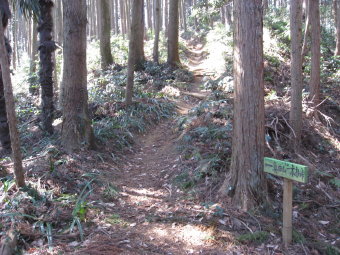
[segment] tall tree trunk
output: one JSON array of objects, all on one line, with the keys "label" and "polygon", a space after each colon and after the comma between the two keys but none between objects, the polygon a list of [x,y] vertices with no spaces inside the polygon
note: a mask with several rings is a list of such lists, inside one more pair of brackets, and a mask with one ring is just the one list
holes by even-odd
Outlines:
[{"label": "tall tree trunk", "polygon": [[62,2],[59,0],[60,1],[56,1],[56,21],[55,19],[56,26],[56,30],[55,32],[57,40],[56,38],[56,40],[59,45],[62,46],[63,40],[63,24],[62,7]]},{"label": "tall tree trunk", "polygon": [[225,24],[226,17],[225,14],[225,6],[222,6],[220,9],[221,22],[224,26]]},{"label": "tall tree trunk", "polygon": [[[3,149],[4,149],[9,152],[11,149],[11,141],[10,137],[9,130],[7,115],[5,98],[4,91],[4,84],[1,72],[0,75],[0,141]],[[9,46],[8,41],[6,38],[6,47],[8,50]],[[10,54],[11,52],[12,51],[7,52]]]},{"label": "tall tree trunk", "polygon": [[90,18],[91,30],[90,35],[91,33],[91,39],[94,39],[96,36],[96,21],[95,0],[90,0]]},{"label": "tall tree trunk", "polygon": [[28,31],[28,37],[27,41],[28,47],[27,53],[29,57],[31,56],[32,48],[32,24],[33,20],[32,18],[28,18],[27,22],[26,23]]},{"label": "tall tree trunk", "polygon": [[166,37],[168,33],[169,19],[169,1],[173,1],[171,0],[164,0],[164,25],[165,33]]},{"label": "tall tree trunk", "polygon": [[226,22],[230,30],[232,27],[232,9],[231,2],[229,2],[226,6]]},{"label": "tall tree trunk", "polygon": [[121,19],[120,17],[121,23],[121,29],[123,37],[124,39],[127,31],[126,24],[125,11],[125,7],[124,0],[120,0],[120,9]]},{"label": "tall tree trunk", "polygon": [[17,45],[18,41],[17,43],[17,33],[16,35],[17,29],[16,30],[17,26],[17,22],[18,21],[14,20],[12,22],[12,30],[13,44],[14,42],[13,49],[13,69],[16,70],[17,68],[17,47],[18,49]]},{"label": "tall tree trunk", "polygon": [[340,56],[340,0],[333,0],[334,2],[333,4],[335,23],[336,46],[334,54],[336,56]]},{"label": "tall tree trunk", "polygon": [[102,15],[101,11],[100,4],[102,1],[103,0],[95,0],[96,6],[96,24],[97,22],[96,33],[97,39],[100,39],[101,23],[101,15]]},{"label": "tall tree trunk", "polygon": [[147,28],[151,30],[152,30],[153,26],[152,25],[152,5],[151,0],[146,0],[147,17],[148,25],[147,23]]},{"label": "tall tree trunk", "polygon": [[302,2],[297,0],[290,0],[290,22],[291,44],[291,82],[292,92],[291,99],[290,120],[290,124],[294,132],[293,145],[296,152],[299,152],[301,140],[302,116],[302,87],[303,83],[302,70],[302,58],[301,53],[302,49],[301,45],[302,35]]},{"label": "tall tree trunk", "polygon": [[114,0],[115,17],[115,30],[116,34],[119,34],[119,19],[118,4],[118,0]]},{"label": "tall tree trunk", "polygon": [[109,0],[100,0],[101,25],[100,28],[101,28],[100,35],[100,45],[101,61],[101,65],[102,69],[106,69],[107,68],[111,65],[113,64],[113,59],[111,51],[111,47],[110,40],[111,32],[110,19],[111,21],[110,14],[110,9]]},{"label": "tall tree trunk", "polygon": [[[138,71],[143,69],[144,61],[145,63],[144,46],[144,29],[145,25],[144,12],[144,7],[139,9],[138,13],[132,14],[132,16],[136,15],[136,19],[138,20],[136,34],[134,38],[136,44],[135,45],[136,50],[135,53],[135,70]],[[140,7],[140,5],[144,6],[144,0],[137,0],[140,2],[137,7]],[[130,35],[132,31],[132,24],[130,21],[131,26]],[[133,5],[136,4],[134,0]],[[132,38],[129,39],[132,40]]]},{"label": "tall tree trunk", "polygon": [[160,13],[160,0],[154,0],[154,6],[155,30],[154,46],[153,51],[153,61],[157,63],[159,62],[159,40],[161,16]]},{"label": "tall tree trunk", "polygon": [[140,32],[145,30],[143,25],[141,30],[141,24],[144,24],[143,19],[143,9],[144,11],[143,1],[139,0],[133,0],[132,9],[132,18],[130,34],[129,48],[128,63],[128,73],[126,91],[126,104],[129,105],[132,103],[133,94],[134,76],[134,72],[136,69],[138,61],[138,49],[139,45],[143,43],[143,37],[140,37]]},{"label": "tall tree trunk", "polygon": [[54,95],[53,90],[53,74],[54,64],[52,60],[52,55],[56,48],[55,43],[52,39],[53,21],[52,15],[53,1],[51,0],[39,0],[40,10],[41,10],[38,24],[39,40],[40,63],[40,70],[39,72],[41,89],[42,107],[42,123],[44,131],[48,132],[49,134],[53,134],[53,128],[54,108],[53,99]]},{"label": "tall tree trunk", "polygon": [[186,12],[186,4],[185,0],[180,0],[182,1],[181,4],[182,2],[181,7],[182,7],[181,10],[182,15],[183,29],[185,33],[187,31],[187,27]]},{"label": "tall tree trunk", "polygon": [[232,150],[231,168],[228,176],[222,188],[222,192],[228,191],[234,204],[244,210],[248,210],[265,201],[267,196],[267,191],[265,178],[263,170],[264,148],[264,93],[263,70],[263,32],[262,9],[262,0],[234,0],[235,15],[234,20],[234,40],[235,44],[234,53],[234,85],[235,89],[234,102],[234,116]]},{"label": "tall tree trunk", "polygon": [[306,8],[306,20],[304,36],[303,41],[302,52],[301,52],[303,59],[307,52],[307,48],[308,50],[307,44],[308,38],[310,34],[311,21],[309,13],[309,4],[310,0],[305,0]]},{"label": "tall tree trunk", "polygon": [[22,158],[20,144],[19,133],[17,127],[17,122],[15,110],[15,105],[12,87],[9,64],[10,66],[8,47],[6,47],[6,42],[4,31],[7,25],[8,19],[10,17],[10,13],[8,4],[8,0],[0,0],[0,20],[2,20],[2,24],[0,26],[0,51],[1,59],[0,57],[1,74],[4,88],[4,92],[9,126],[10,135],[12,152],[12,156],[14,164],[14,173],[16,181],[16,185],[19,187],[25,187],[25,181],[24,172],[22,164]]},{"label": "tall tree trunk", "polygon": [[168,64],[174,67],[176,67],[180,65],[179,51],[179,42],[178,44],[179,36],[179,0],[170,0],[169,11],[169,17],[168,38],[168,56],[167,60]]},{"label": "tall tree trunk", "polygon": [[309,1],[310,10],[309,11],[311,17],[313,17],[311,20],[311,64],[310,87],[310,98],[313,102],[314,106],[315,105],[319,104],[320,96],[320,58],[321,54],[320,49],[320,17],[319,4],[319,0]]},{"label": "tall tree trunk", "polygon": [[114,35],[115,33],[115,17],[114,12],[115,14],[114,9],[114,0],[109,0],[109,4],[110,8],[109,12],[110,14],[110,20],[111,18],[110,23],[111,29]]},{"label": "tall tree trunk", "polygon": [[[30,66],[30,74],[33,76],[36,71],[37,52],[38,48],[38,42],[37,37],[38,33],[37,28],[37,22],[34,20],[32,20],[32,30],[31,47]],[[39,91],[39,89],[36,84],[36,82],[32,80],[30,84],[29,91],[31,95],[38,95]]]},{"label": "tall tree trunk", "polygon": [[91,148],[95,147],[95,143],[93,131],[91,125],[91,121],[89,117],[88,104],[87,79],[86,54],[86,27],[87,23],[86,8],[86,0],[63,0],[64,34],[64,46],[63,57],[64,61],[63,78],[63,98],[62,102],[63,106],[62,143],[65,149],[70,152],[85,147]]},{"label": "tall tree trunk", "polygon": [[[2,72],[0,72],[0,141],[3,149],[4,149],[9,152],[11,151],[11,142],[8,123],[6,106],[4,90],[4,82],[2,76]],[[10,15],[10,12],[7,0],[0,0],[1,4],[0,9],[3,10],[6,15],[7,16],[3,18],[3,20],[2,24],[4,29],[7,27],[8,23],[8,19]],[[5,36],[5,42],[7,54],[9,59],[12,53],[12,51],[11,47],[7,38]]]},{"label": "tall tree trunk", "polygon": [[[130,0],[126,0],[128,1],[125,1],[125,12],[126,12],[125,16],[126,20],[125,19],[127,30],[127,35],[128,39],[130,38],[130,34],[131,20],[130,10],[131,11],[130,5],[131,7]],[[144,35],[144,18],[143,20],[143,37]],[[143,8],[143,12],[144,14],[144,10]]]}]

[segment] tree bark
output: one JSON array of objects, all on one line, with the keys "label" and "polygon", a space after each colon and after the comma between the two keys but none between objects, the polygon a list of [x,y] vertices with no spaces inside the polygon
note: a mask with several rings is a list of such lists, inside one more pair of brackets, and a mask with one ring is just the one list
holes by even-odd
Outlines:
[{"label": "tree bark", "polygon": [[[37,26],[37,22],[34,20],[32,20],[32,36],[31,40],[30,65],[30,73],[32,76],[34,75],[36,71],[38,45],[37,34],[38,36]],[[29,91],[31,95],[38,95],[39,93],[39,88],[36,83],[36,82],[32,80],[29,87]]]},{"label": "tree bark", "polygon": [[[123,3],[125,3],[125,19],[127,31],[127,37],[129,40],[130,36],[131,19],[130,14],[130,2],[131,1],[127,0]],[[143,21],[143,37],[144,35],[144,19]]]},{"label": "tree bark", "polygon": [[121,24],[121,29],[123,36],[124,39],[127,32],[126,24],[125,11],[125,7],[124,0],[120,0],[120,10],[121,18],[120,16]]},{"label": "tree bark", "polygon": [[335,22],[335,30],[336,42],[336,46],[334,54],[336,56],[340,56],[340,0],[332,0],[334,1],[333,5]]},{"label": "tree bark", "polygon": [[229,2],[226,6],[226,22],[229,28],[232,28],[232,9],[231,2]]},{"label": "tree bark", "polygon": [[56,29],[55,34],[57,39],[56,40],[59,45],[62,46],[63,40],[63,29],[62,24],[63,26],[62,6],[62,2],[60,0],[55,2],[56,4],[56,21],[55,19],[56,25]]},{"label": "tree bark", "polygon": [[133,94],[134,76],[134,72],[137,67],[139,58],[138,54],[138,50],[139,44],[143,43],[143,37],[140,36],[141,31],[144,31],[144,25],[142,30],[140,25],[145,23],[141,19],[143,19],[143,9],[144,11],[143,1],[139,0],[133,0],[132,9],[132,17],[130,35],[129,47],[128,64],[128,71],[126,91],[126,104],[129,105],[132,103]]},{"label": "tree bark", "polygon": [[183,2],[181,2],[182,4],[181,5],[182,9],[181,7],[182,19],[184,32],[188,31],[187,30],[187,26],[186,11],[186,2],[185,0],[180,0]]},{"label": "tree bark", "polygon": [[86,56],[86,27],[87,23],[86,10],[86,0],[63,0],[64,32],[64,46],[63,57],[64,61],[63,78],[63,98],[62,102],[63,106],[62,143],[66,151],[70,152],[82,148],[95,148],[95,143],[94,136],[89,116],[88,107],[87,77]]},{"label": "tree bark", "polygon": [[111,46],[110,42],[111,30],[110,19],[111,21],[110,14],[110,9],[109,0],[100,0],[101,25],[100,28],[101,29],[100,34],[100,45],[101,61],[101,65],[102,69],[106,69],[111,65],[113,64],[113,59],[111,51]]},{"label": "tree bark", "polygon": [[169,19],[169,1],[173,1],[171,0],[164,0],[164,26],[165,34],[167,37],[168,33]]},{"label": "tree bark", "polygon": [[178,67],[180,65],[179,50],[179,45],[178,41],[179,33],[179,0],[170,0],[169,11],[169,17],[168,38],[168,56],[167,60],[168,64],[174,67]]},{"label": "tree bark", "polygon": [[102,1],[103,0],[95,0],[96,8],[96,24],[97,22],[96,33],[97,39],[100,39],[101,23],[101,15],[102,15],[101,11],[100,4]]},{"label": "tree bark", "polygon": [[52,134],[53,132],[54,104],[53,103],[54,92],[53,89],[53,74],[54,64],[52,60],[52,55],[56,48],[55,42],[52,40],[53,20],[52,16],[53,0],[39,0],[39,2],[41,13],[38,24],[39,42],[40,44],[38,49],[40,53],[40,70],[39,72],[41,89],[42,107],[42,124],[43,128],[47,133]]},{"label": "tree bark", "polygon": [[1,56],[0,61],[2,77],[4,87],[4,91],[7,113],[10,135],[12,152],[12,156],[14,164],[14,173],[16,181],[16,185],[19,187],[25,187],[25,181],[24,172],[22,164],[22,157],[21,153],[19,133],[17,127],[17,122],[15,108],[15,104],[12,87],[10,72],[10,63],[5,41],[4,28],[6,27],[8,18],[10,17],[10,13],[7,0],[1,0],[0,3],[1,14],[0,15],[3,25],[0,25],[0,54]]},{"label": "tree bark", "polygon": [[[144,61],[145,63],[144,46],[144,23],[145,25],[144,18],[144,9],[143,4],[144,6],[144,0],[138,0],[138,2],[141,2],[136,6],[140,9],[134,10],[137,12],[133,13],[132,11],[132,17],[136,16],[137,23],[133,25],[132,26],[132,22],[130,22],[131,26],[130,33],[130,42],[133,38],[134,41],[135,39],[135,71],[138,71],[143,69]],[[136,30],[135,31],[135,35],[132,39],[131,34],[132,32],[135,28],[135,26],[137,26]],[[136,3],[136,1],[133,1],[133,7]]]},{"label": "tree bark", "polygon": [[[4,149],[9,152],[11,151],[11,143],[9,129],[8,123],[6,106],[4,90],[4,82],[2,76],[2,72],[0,72],[0,141],[3,148]],[[3,18],[2,23],[5,30],[8,24],[8,18],[11,16],[7,0],[0,0],[1,5],[0,8],[7,15]],[[10,62],[10,57],[12,53],[12,51],[11,47],[7,38],[5,37],[6,50],[8,55],[9,60]]]},{"label": "tree bark", "polygon": [[115,33],[118,34],[119,34],[119,19],[118,4],[118,0],[114,0],[114,5],[115,9],[114,7],[115,11],[114,9],[115,13]]},{"label": "tree bark", "polygon": [[147,27],[147,28],[151,30],[153,29],[152,22],[152,5],[151,0],[146,0],[147,17],[147,22],[148,20]]},{"label": "tree bark", "polygon": [[310,30],[311,24],[310,26],[311,21],[309,13],[309,0],[305,0],[306,6],[306,20],[304,36],[303,41],[302,52],[301,52],[303,59],[307,52],[307,44],[308,38],[310,34]]},{"label": "tree bark", "polygon": [[13,47],[13,53],[12,51],[13,57],[13,69],[16,70],[17,68],[17,38],[16,29],[17,31],[17,21],[13,20],[12,26],[12,30],[13,44],[14,44]]},{"label": "tree bark", "polygon": [[[11,151],[11,142],[9,130],[7,115],[6,105],[4,91],[4,84],[2,76],[2,73],[0,73],[0,141],[3,149],[4,149],[9,152]],[[6,38],[6,47],[8,50],[9,46],[8,41]],[[12,52],[7,50],[8,54]]]},{"label": "tree bark", "polygon": [[311,21],[311,65],[310,86],[310,98],[315,106],[316,105],[319,104],[320,98],[320,59],[321,55],[320,48],[320,17],[319,4],[319,0],[308,1],[310,2],[309,5],[310,8],[309,13],[312,18]]},{"label": "tree bark", "polygon": [[235,12],[234,23],[234,40],[235,44],[234,53],[234,116],[232,150],[231,167],[229,175],[226,179],[221,191],[226,192],[232,197],[233,204],[244,210],[248,210],[261,203],[267,199],[267,191],[265,178],[263,170],[264,152],[264,93],[263,70],[263,35],[262,4],[262,0],[234,0],[234,7]]},{"label": "tree bark", "polygon": [[225,6],[221,6],[220,10],[221,22],[224,26],[225,24],[226,19],[225,10]]},{"label": "tree bark", "polygon": [[154,6],[155,28],[155,34],[153,52],[153,61],[157,63],[159,62],[159,43],[160,25],[161,20],[160,9],[160,0],[154,0]]},{"label": "tree bark", "polygon": [[302,70],[302,58],[301,53],[302,49],[301,45],[302,37],[302,2],[298,0],[290,0],[290,22],[291,44],[291,83],[292,91],[291,98],[290,121],[291,126],[294,131],[293,136],[293,146],[296,152],[298,153],[300,149],[301,138],[302,118],[302,87],[303,83]]}]

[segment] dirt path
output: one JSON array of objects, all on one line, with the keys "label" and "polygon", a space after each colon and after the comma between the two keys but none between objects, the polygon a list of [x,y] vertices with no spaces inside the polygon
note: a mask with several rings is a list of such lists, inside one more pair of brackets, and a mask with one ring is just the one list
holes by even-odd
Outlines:
[{"label": "dirt path", "polygon": [[[163,122],[153,128],[146,134],[138,139],[134,152],[126,156],[127,161],[122,165],[120,173],[115,182],[121,191],[118,203],[113,207],[112,222],[115,223],[114,240],[109,240],[117,245],[117,254],[226,254],[212,242],[214,229],[203,225],[199,216],[203,212],[203,207],[193,201],[192,197],[175,187],[173,180],[174,174],[180,172],[181,162],[181,156],[176,148],[178,133],[174,133],[175,120],[171,119]],[[207,53],[202,49],[203,45],[191,49],[191,60],[189,68],[195,75],[195,81],[190,91],[185,93],[185,96],[175,102],[179,110],[179,114],[186,114],[200,98],[207,96],[207,92],[201,91],[199,87],[200,82],[204,76],[204,60]],[[187,101],[188,95],[197,99]]]}]

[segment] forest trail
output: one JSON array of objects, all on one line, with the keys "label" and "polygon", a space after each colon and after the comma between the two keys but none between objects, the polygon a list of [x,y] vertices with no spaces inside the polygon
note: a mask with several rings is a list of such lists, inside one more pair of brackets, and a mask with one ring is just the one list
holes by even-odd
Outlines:
[{"label": "forest trail", "polygon": [[[119,173],[115,176],[113,181],[120,191],[118,202],[112,209],[112,215],[110,223],[115,225],[114,231],[110,232],[110,244],[107,250],[113,251],[112,244],[117,248],[117,254],[227,254],[225,249],[220,249],[213,240],[214,228],[201,224],[201,215],[204,211],[204,207],[194,201],[192,196],[175,187],[173,177],[181,171],[181,156],[176,147],[179,134],[175,132],[176,120],[171,119],[162,122],[156,126],[152,127],[147,133],[139,137],[132,153],[125,155],[126,160],[121,166]],[[189,70],[194,73],[195,79],[189,90],[184,92],[180,99],[175,101],[179,115],[187,114],[189,110],[195,106],[199,100],[207,96],[208,92],[200,90],[200,85],[207,72],[204,62],[207,55],[202,45],[191,46],[188,52],[189,62]],[[94,240],[102,241],[105,236],[101,235]],[[100,254],[113,254],[111,253],[103,253],[106,249],[104,245]],[[117,237],[112,240],[112,236]],[[105,242],[107,247],[109,243]]]}]

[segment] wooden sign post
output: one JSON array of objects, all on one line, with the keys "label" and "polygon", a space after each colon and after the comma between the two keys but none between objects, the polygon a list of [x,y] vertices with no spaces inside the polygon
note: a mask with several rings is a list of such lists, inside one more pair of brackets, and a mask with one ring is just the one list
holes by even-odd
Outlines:
[{"label": "wooden sign post", "polygon": [[299,182],[306,183],[308,179],[308,167],[306,166],[270,158],[264,158],[264,171],[278,176],[284,177],[283,192],[283,225],[282,232],[283,242],[286,247],[291,243],[292,239],[292,209],[293,187],[293,180]]}]

